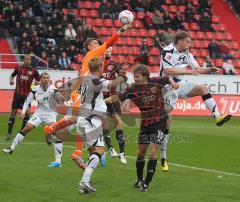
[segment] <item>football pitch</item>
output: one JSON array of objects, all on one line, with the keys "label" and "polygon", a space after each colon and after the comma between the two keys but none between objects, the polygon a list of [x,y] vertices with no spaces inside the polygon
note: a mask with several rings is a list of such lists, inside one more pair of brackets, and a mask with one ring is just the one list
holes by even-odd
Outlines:
[{"label": "football pitch", "polygon": [[[144,193],[132,187],[136,178],[135,167],[136,143],[139,125],[132,127],[125,126],[124,131],[127,137],[126,150],[128,157],[128,165],[121,165],[119,159],[111,159],[107,155],[107,165],[104,167],[99,166],[93,175],[92,180],[94,186],[98,192],[87,195],[83,195],[78,192],[78,184],[82,176],[83,171],[81,170],[71,161],[70,156],[74,148],[74,143],[67,143],[65,144],[62,162],[63,168],[47,168],[48,163],[54,160],[52,147],[45,144],[42,127],[31,132],[25,139],[22,145],[18,146],[12,155],[7,155],[1,152],[0,157],[0,201],[3,202],[15,201],[13,202],[38,201],[90,201],[118,202],[139,201],[164,201],[162,202],[197,201],[221,201],[225,202],[232,201],[240,201],[240,191],[239,193],[240,184],[240,118],[234,118],[228,123],[222,127],[216,127],[213,119],[204,117],[174,117],[168,148],[169,171],[165,173],[161,171],[158,163],[156,172],[148,192]],[[8,115],[0,115],[1,139],[0,150],[9,145],[4,139],[7,131]],[[17,117],[14,128],[14,136],[21,126],[21,120]],[[112,140],[117,150],[118,148],[115,139],[115,134],[112,132]],[[87,158],[87,151],[85,153],[85,161]]]}]

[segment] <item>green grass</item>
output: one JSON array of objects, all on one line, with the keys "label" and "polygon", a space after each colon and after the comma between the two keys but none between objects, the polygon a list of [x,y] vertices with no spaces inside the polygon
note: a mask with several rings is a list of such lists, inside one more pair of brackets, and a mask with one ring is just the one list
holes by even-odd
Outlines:
[{"label": "green grass", "polygon": [[[175,117],[173,121],[171,132],[172,133],[168,149],[168,159],[170,163],[170,171],[166,173],[160,172],[159,164],[148,193],[142,193],[138,190],[133,189],[132,185],[135,180],[135,158],[128,158],[128,166],[121,165],[118,159],[107,159],[107,166],[103,168],[99,167],[94,174],[92,180],[98,192],[90,195],[82,195],[78,193],[78,183],[82,176],[82,170],[78,169],[69,158],[74,148],[68,147],[64,147],[63,167],[58,169],[48,169],[46,165],[53,160],[53,148],[44,144],[42,127],[35,130],[25,138],[24,143],[34,142],[42,144],[23,144],[17,147],[16,151],[10,156],[0,153],[0,202],[17,201],[21,202],[26,201],[102,201],[114,202],[141,201],[170,201],[168,202],[181,201],[222,201],[224,202],[240,200],[240,160],[239,152],[240,132],[239,118],[235,118],[221,128],[216,127],[212,118]],[[125,132],[127,135],[127,154],[134,157],[136,153],[136,139],[139,127],[131,128],[125,126]],[[0,120],[1,134],[2,132],[0,150],[9,145],[4,140],[8,119],[6,115],[1,115]],[[190,168],[184,168],[171,164],[172,163],[227,172],[224,174],[212,171],[197,170]],[[16,133],[20,127],[21,121],[17,117],[14,132]],[[239,176],[233,176],[226,173],[235,173]],[[114,143],[117,147],[114,135],[112,133]],[[73,146],[73,143],[67,143],[68,145]]]}]

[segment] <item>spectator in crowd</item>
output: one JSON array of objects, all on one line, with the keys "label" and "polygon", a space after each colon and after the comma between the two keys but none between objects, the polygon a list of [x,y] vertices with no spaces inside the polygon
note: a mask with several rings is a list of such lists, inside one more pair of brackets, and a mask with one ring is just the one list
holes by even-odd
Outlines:
[{"label": "spectator in crowd", "polygon": [[156,14],[152,17],[153,27],[156,29],[164,29],[164,22],[163,17],[160,11],[159,10],[155,10],[154,13]]},{"label": "spectator in crowd", "polygon": [[158,31],[156,35],[155,36],[154,41],[154,45],[157,49],[158,47],[160,51],[167,45],[166,40],[167,42],[166,37],[166,35],[162,29],[158,29]]},{"label": "spectator in crowd", "polygon": [[196,10],[194,6],[193,6],[191,2],[189,2],[186,7],[185,12],[185,21],[189,23],[193,22],[197,23],[198,22],[195,18],[194,15],[196,14]]},{"label": "spectator in crowd", "polygon": [[210,57],[214,59],[219,58],[221,58],[221,54],[219,46],[214,39],[209,43],[208,48]]},{"label": "spectator in crowd", "polygon": [[204,12],[202,16],[201,16],[199,20],[199,24],[201,31],[205,32],[209,31],[213,32],[214,30],[211,25],[212,24],[212,20],[210,16],[209,16],[207,12]]},{"label": "spectator in crowd", "polygon": [[59,68],[61,70],[72,70],[71,65],[71,61],[69,57],[67,57],[67,54],[64,50],[61,54],[61,55],[58,60]]},{"label": "spectator in crowd", "polygon": [[33,45],[33,53],[38,56],[40,57],[41,53],[44,49],[42,45],[41,45],[39,40],[35,41],[35,43]]},{"label": "spectator in crowd", "polygon": [[[102,0],[101,4],[100,5],[98,11],[99,9],[99,13],[102,19],[104,19],[108,17],[109,18],[110,17],[111,19],[110,12],[110,8],[108,4],[107,0]],[[112,19],[114,19],[113,16]]]},{"label": "spectator in crowd", "polygon": [[72,63],[76,63],[77,52],[76,47],[75,45],[71,45],[68,51],[68,54]]},{"label": "spectator in crowd", "polygon": [[227,0],[230,6],[230,7],[235,13],[238,18],[240,18],[240,14],[239,16],[240,12],[240,5],[239,1],[233,0]]},{"label": "spectator in crowd", "polygon": [[226,75],[235,75],[236,74],[235,69],[233,65],[231,60],[225,60],[223,63],[223,74]]},{"label": "spectator in crowd", "polygon": [[222,56],[222,58],[227,60],[228,59],[233,59],[233,55],[231,54],[229,49],[226,44],[225,41],[221,41],[221,44],[219,46],[220,51]]},{"label": "spectator in crowd", "polygon": [[168,28],[165,37],[166,35],[166,41],[167,45],[173,42],[174,40],[175,35],[172,29],[170,28]]},{"label": "spectator in crowd", "polygon": [[143,64],[148,65],[149,49],[147,45],[147,39],[143,39],[143,43],[141,49],[140,55],[135,59],[135,61],[140,63]]},{"label": "spectator in crowd", "polygon": [[[205,61],[202,66],[208,68],[214,67],[215,66],[212,60],[209,56],[206,56]],[[210,73],[213,74],[217,74],[214,72]]]},{"label": "spectator in crowd", "polygon": [[171,24],[172,24],[172,28],[175,30],[181,29],[179,30],[184,30],[184,19],[181,13],[179,12],[177,12],[174,17]]},{"label": "spectator in crowd", "polygon": [[164,20],[165,27],[163,28],[167,29],[172,26],[172,18],[170,17],[168,12],[164,12],[163,20]]},{"label": "spectator in crowd", "polygon": [[131,8],[135,11],[138,12],[144,12],[144,8],[141,2],[142,1],[136,0],[131,0],[130,3]]},{"label": "spectator in crowd", "polygon": [[151,29],[153,27],[153,23],[151,15],[152,14],[148,11],[147,11],[144,18],[144,25],[146,29]]},{"label": "spectator in crowd", "polygon": [[112,2],[110,9],[110,12],[112,19],[116,19],[121,11],[123,10],[122,2],[119,2],[119,0],[113,0],[113,4]]},{"label": "spectator in crowd", "polygon": [[42,59],[39,61],[39,66],[36,68],[42,69],[46,69],[47,67],[48,61],[48,57],[46,52],[44,51],[42,51],[41,54],[40,58]]},{"label": "spectator in crowd", "polygon": [[22,47],[20,51],[21,54],[30,54],[33,50],[32,45],[31,47],[31,42],[30,41],[26,41],[25,45],[23,46]]},{"label": "spectator in crowd", "polygon": [[72,25],[73,24],[69,24],[68,23],[67,28],[65,31],[65,36],[67,36],[70,41],[75,41],[77,35],[75,30]]},{"label": "spectator in crowd", "polygon": [[51,69],[58,70],[59,68],[58,59],[57,61],[57,56],[55,54],[51,55],[51,58],[49,60],[49,69]]}]

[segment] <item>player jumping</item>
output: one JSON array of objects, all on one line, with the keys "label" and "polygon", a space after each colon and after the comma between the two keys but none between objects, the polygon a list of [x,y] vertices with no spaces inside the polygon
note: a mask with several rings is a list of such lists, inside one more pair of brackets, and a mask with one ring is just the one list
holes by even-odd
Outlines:
[{"label": "player jumping", "polygon": [[[160,76],[166,75],[171,77],[181,86],[175,91],[169,91],[168,87],[164,89],[167,93],[164,93],[165,104],[168,112],[172,111],[175,104],[178,98],[188,98],[198,96],[202,96],[203,101],[207,108],[212,114],[215,120],[217,126],[222,126],[223,124],[231,119],[231,115],[222,115],[219,111],[215,101],[209,91],[206,85],[190,83],[182,79],[180,75],[190,75],[209,74],[213,72],[217,72],[220,70],[216,67],[206,68],[200,67],[189,50],[191,46],[191,37],[186,32],[182,31],[177,33],[175,37],[175,41],[163,49],[161,56],[160,67],[161,65]],[[161,164],[163,170],[168,170],[166,158],[167,140],[163,142],[162,149],[162,166]],[[186,69],[189,65],[192,69]]]}]

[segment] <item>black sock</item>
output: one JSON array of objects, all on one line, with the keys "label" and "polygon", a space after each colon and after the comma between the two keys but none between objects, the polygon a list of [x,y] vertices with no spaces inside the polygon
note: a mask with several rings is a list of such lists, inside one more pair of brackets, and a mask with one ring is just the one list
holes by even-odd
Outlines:
[{"label": "black sock", "polygon": [[110,136],[110,130],[108,129],[103,129],[103,134],[105,142],[107,146],[108,150],[112,147]]},{"label": "black sock", "polygon": [[119,129],[117,129],[116,132],[116,138],[119,144],[119,148],[120,152],[121,153],[125,152],[125,138],[123,132],[123,130]]},{"label": "black sock", "polygon": [[154,175],[157,163],[157,159],[149,159],[147,167],[147,175],[145,180],[145,184],[148,185],[150,185],[148,184],[152,181],[153,175]]},{"label": "black sock", "polygon": [[29,119],[29,115],[26,115],[23,120],[21,129],[23,129],[27,123]]},{"label": "black sock", "polygon": [[138,181],[139,180],[143,180],[143,172],[145,163],[145,159],[141,159],[137,158],[136,162],[137,176]]},{"label": "black sock", "polygon": [[12,130],[15,122],[15,117],[11,117],[9,118],[8,127],[8,134],[12,134]]}]

